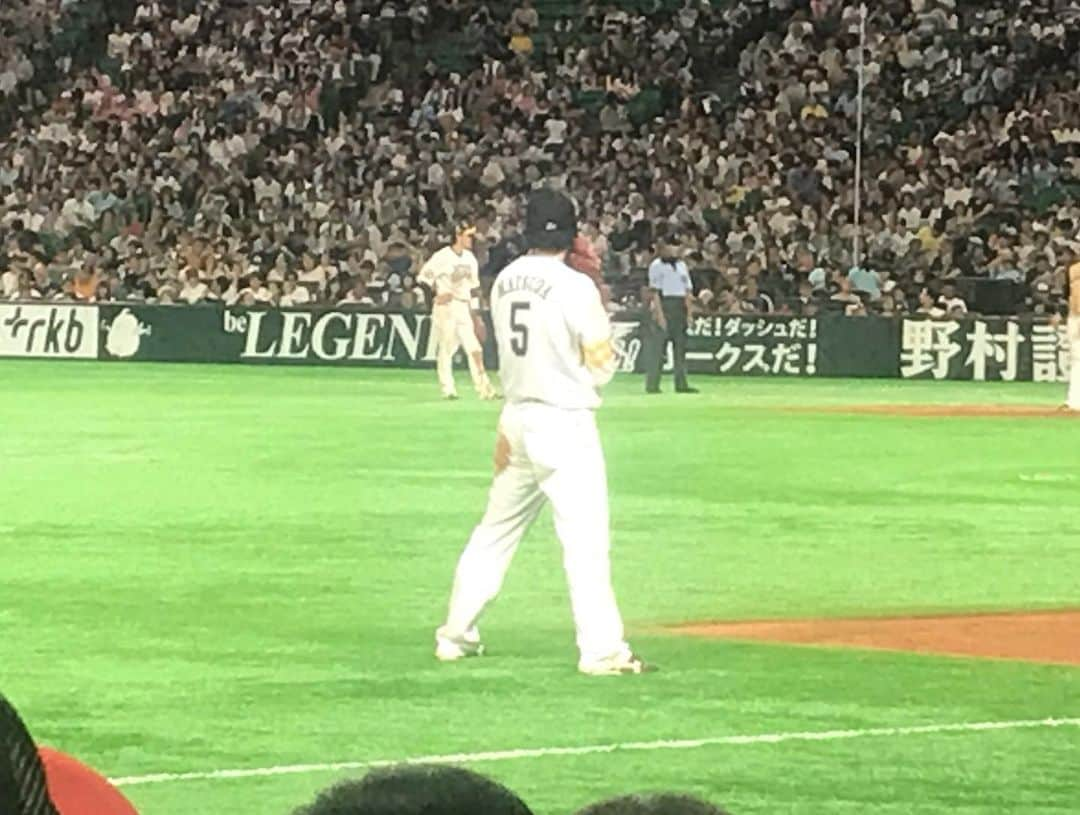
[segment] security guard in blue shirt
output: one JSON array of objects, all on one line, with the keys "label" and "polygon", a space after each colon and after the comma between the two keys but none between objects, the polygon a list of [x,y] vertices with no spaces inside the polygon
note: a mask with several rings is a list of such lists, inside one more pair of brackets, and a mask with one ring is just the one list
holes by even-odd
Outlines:
[{"label": "security guard in blue shirt", "polygon": [[687,323],[690,306],[693,300],[692,283],[687,265],[677,258],[677,246],[666,240],[660,247],[660,256],[649,265],[650,314],[647,321],[645,341],[646,393],[659,393],[661,373],[669,340],[673,347],[675,390],[679,393],[697,393],[696,389],[689,386],[686,375]]}]

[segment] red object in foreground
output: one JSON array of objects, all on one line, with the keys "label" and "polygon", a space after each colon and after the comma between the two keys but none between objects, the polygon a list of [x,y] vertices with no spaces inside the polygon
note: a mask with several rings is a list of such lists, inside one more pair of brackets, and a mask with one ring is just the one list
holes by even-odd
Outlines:
[{"label": "red object in foreground", "polygon": [[578,235],[574,240],[573,245],[567,256],[566,262],[573,268],[589,276],[598,284],[602,281],[601,274],[602,262],[591,242],[584,235]]},{"label": "red object in foreground", "polygon": [[61,815],[138,815],[137,810],[105,777],[73,758],[50,748],[41,747],[38,751],[45,770],[49,795]]}]

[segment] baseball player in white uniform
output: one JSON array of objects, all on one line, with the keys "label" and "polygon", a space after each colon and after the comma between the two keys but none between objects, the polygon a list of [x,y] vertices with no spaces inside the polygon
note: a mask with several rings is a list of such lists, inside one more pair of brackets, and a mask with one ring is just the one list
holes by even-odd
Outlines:
[{"label": "baseball player in white uniform", "polygon": [[579,671],[592,675],[642,674],[649,667],[633,654],[625,640],[623,624],[611,583],[608,502],[605,464],[594,415],[601,401],[597,390],[612,378],[615,366],[611,327],[594,281],[564,263],[576,235],[575,205],[565,195],[546,189],[532,193],[527,206],[525,238],[531,250],[501,271],[492,290],[492,314],[500,361],[500,374],[507,402],[500,417],[495,452],[495,473],[485,514],[473,532],[457,566],[446,622],[436,631],[436,657],[448,662],[484,653],[476,623],[498,593],[519,542],[547,500],[552,504],[556,529],[563,548],[579,653]]},{"label": "baseball player in white uniform", "polygon": [[1068,316],[1067,329],[1070,345],[1070,368],[1069,385],[1066,406],[1069,410],[1080,411],[1080,262],[1072,265],[1068,271],[1067,293],[1068,301]]},{"label": "baseball player in white uniform", "polygon": [[464,347],[475,390],[482,399],[497,399],[498,395],[488,377],[484,367],[482,346],[477,334],[474,312],[479,310],[479,295],[480,285],[477,260],[471,250],[476,230],[472,225],[465,225],[457,230],[453,244],[436,252],[422,267],[417,280],[432,292],[432,321],[437,343],[437,374],[443,396],[448,399],[458,399],[452,368],[453,358],[459,347]]}]

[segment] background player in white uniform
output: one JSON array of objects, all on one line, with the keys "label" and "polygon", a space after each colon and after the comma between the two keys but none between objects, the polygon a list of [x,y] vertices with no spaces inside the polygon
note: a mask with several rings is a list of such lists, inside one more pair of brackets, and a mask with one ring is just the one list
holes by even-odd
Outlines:
[{"label": "background player in white uniform", "polygon": [[498,396],[485,371],[481,342],[477,335],[474,311],[479,309],[480,285],[477,260],[471,250],[476,230],[472,225],[464,225],[456,232],[453,244],[436,252],[422,267],[417,280],[432,291],[432,327],[437,339],[437,374],[443,397],[450,399],[457,398],[452,366],[453,357],[459,347],[464,347],[475,390],[482,399],[494,399]]},{"label": "background player in white uniform", "polygon": [[499,591],[518,543],[547,500],[553,505],[556,530],[563,547],[582,673],[598,675],[641,673],[648,667],[632,653],[624,638],[623,625],[611,583],[608,502],[605,464],[593,412],[601,402],[597,389],[611,379],[615,369],[611,327],[594,281],[564,263],[576,233],[576,213],[569,198],[550,190],[538,190],[529,197],[525,235],[530,252],[507,266],[499,275],[492,290],[492,313],[500,359],[500,373],[507,403],[500,418],[495,455],[495,474],[484,518],[475,529],[457,567],[446,623],[436,632],[436,657],[449,661],[483,653],[476,625],[483,611]]},{"label": "background player in white uniform", "polygon": [[1069,268],[1067,288],[1068,294],[1068,333],[1070,345],[1070,381],[1066,406],[1072,411],[1080,411],[1080,261]]}]

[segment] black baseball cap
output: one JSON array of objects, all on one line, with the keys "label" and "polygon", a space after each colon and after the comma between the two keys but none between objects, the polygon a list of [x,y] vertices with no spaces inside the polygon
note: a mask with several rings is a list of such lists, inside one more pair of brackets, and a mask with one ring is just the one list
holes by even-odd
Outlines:
[{"label": "black baseball cap", "polygon": [[527,204],[525,222],[525,238],[530,248],[560,250],[570,248],[577,233],[577,216],[575,204],[568,196],[549,188],[541,188],[530,193]]}]

